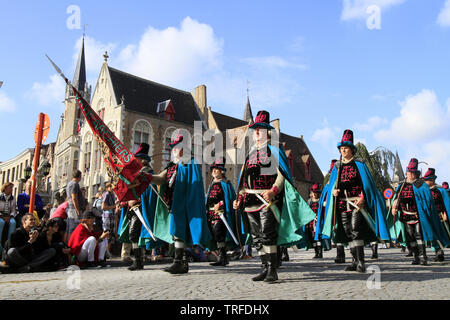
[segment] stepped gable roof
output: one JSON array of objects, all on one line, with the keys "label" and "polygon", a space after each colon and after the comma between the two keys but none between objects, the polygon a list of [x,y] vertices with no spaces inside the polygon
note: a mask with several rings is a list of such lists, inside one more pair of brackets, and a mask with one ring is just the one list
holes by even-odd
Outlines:
[{"label": "stepped gable roof", "polygon": [[155,82],[138,77],[133,75],[108,66],[108,70],[110,75],[115,96],[117,101],[121,101],[123,96],[125,109],[138,112],[157,116],[157,108],[158,104],[170,99],[175,110],[174,121],[180,122],[190,125],[194,125],[194,121],[201,121],[198,109],[196,108],[194,100],[191,93],[160,84]]}]

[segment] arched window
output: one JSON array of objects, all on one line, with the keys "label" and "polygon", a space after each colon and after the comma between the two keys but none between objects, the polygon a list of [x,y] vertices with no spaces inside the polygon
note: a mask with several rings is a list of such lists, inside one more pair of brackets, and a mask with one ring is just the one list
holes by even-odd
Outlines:
[{"label": "arched window", "polygon": [[132,145],[132,152],[135,153],[135,152],[138,148],[140,144],[140,143],[144,142],[150,145],[151,145],[152,128],[149,122],[148,122],[144,120],[138,120],[135,124],[133,128]]},{"label": "arched window", "polygon": [[92,134],[89,132],[88,132],[83,140],[84,164],[83,170],[82,171],[86,173],[90,171],[89,170],[91,165],[92,143]]},{"label": "arched window", "polygon": [[104,99],[100,99],[97,105],[97,111],[99,116],[102,120],[103,122],[104,120],[105,109],[104,104]]},{"label": "arched window", "polygon": [[163,167],[164,169],[170,160],[170,154],[171,150],[169,146],[167,146],[171,143],[172,139],[172,135],[176,129],[175,127],[170,127],[168,128],[167,128],[164,135],[163,146],[163,150],[164,154],[162,155],[163,163]]}]

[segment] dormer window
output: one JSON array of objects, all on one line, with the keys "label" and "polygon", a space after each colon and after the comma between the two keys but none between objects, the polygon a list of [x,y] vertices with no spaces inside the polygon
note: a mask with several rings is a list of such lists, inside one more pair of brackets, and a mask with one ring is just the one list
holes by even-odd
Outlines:
[{"label": "dormer window", "polygon": [[157,113],[158,117],[162,118],[169,121],[173,121],[174,119],[174,117],[175,111],[171,100],[170,99],[159,103],[158,102],[157,109]]}]

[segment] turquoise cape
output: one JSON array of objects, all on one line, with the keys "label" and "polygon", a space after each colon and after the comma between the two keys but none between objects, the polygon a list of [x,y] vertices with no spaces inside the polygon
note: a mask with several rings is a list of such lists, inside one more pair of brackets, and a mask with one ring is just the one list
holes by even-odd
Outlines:
[{"label": "turquoise cape", "polygon": [[[283,147],[278,148],[269,144],[269,146],[273,159],[278,162],[278,168],[285,178],[283,194],[283,205],[281,209],[280,223],[278,229],[278,238],[277,245],[280,246],[288,246],[287,247],[295,245],[300,246],[304,241],[302,227],[315,219],[316,215],[306,202],[297,191],[293,183],[293,179],[290,172],[290,168]],[[240,212],[243,223],[245,233],[250,234],[249,224],[247,214]],[[238,186],[240,186],[243,170],[242,171],[239,177]]]},{"label": "turquoise cape", "polygon": [[[154,214],[156,206],[156,199],[157,197],[150,184],[145,191],[140,195],[141,201],[141,212],[144,219],[152,232],[154,228]],[[123,243],[130,243],[128,231],[129,227],[129,221],[127,217],[127,211],[124,207],[121,212],[118,228],[119,240]],[[159,247],[164,243],[159,239],[155,242],[151,237],[149,233],[146,228],[142,225],[140,236],[138,243],[139,247],[144,247],[148,250]]]},{"label": "turquoise cape", "polygon": [[[419,221],[422,230],[423,240],[426,241],[433,242],[439,240],[444,247],[450,244],[450,240],[448,235],[445,230],[444,226],[440,221],[440,219],[435,207],[431,191],[427,184],[422,181],[418,183],[413,183],[413,189],[418,211]],[[406,244],[406,236],[404,224],[399,219],[401,210],[400,207],[395,218],[391,213],[392,205],[387,216],[391,237],[402,244]],[[394,196],[391,203],[397,199],[401,184],[397,188]]]},{"label": "turquoise cape", "polygon": [[[390,241],[390,234],[387,226],[386,215],[387,209],[383,198],[380,192],[377,190],[376,185],[368,168],[365,163],[355,159],[355,162],[361,177],[365,198],[365,208],[369,215],[370,219],[370,229],[374,230],[377,238],[384,241]],[[335,189],[337,180],[338,170],[337,166],[334,166],[330,176],[330,185],[326,193],[326,206],[325,211],[321,220],[317,225],[316,231],[316,235],[320,234],[324,237],[335,237],[335,231],[338,225],[336,216],[335,222],[335,226],[332,226],[333,220],[334,197],[331,192]]]},{"label": "turquoise cape", "polygon": [[321,230],[323,230],[324,221],[325,221],[324,215],[325,213],[325,209],[323,205],[327,198],[327,195],[329,187],[329,183],[324,186],[324,187],[321,194],[319,202],[319,205],[317,218],[316,231],[314,239],[315,241],[319,241],[319,236],[322,236],[322,240],[325,239],[330,239],[330,236],[325,235],[321,233]]},{"label": "turquoise cape", "polygon": [[[178,164],[174,188],[173,199],[170,212],[158,197],[156,205],[155,214],[154,233],[155,237],[169,243],[173,243],[173,236],[183,240],[188,245],[200,245],[205,248],[210,246],[212,239],[207,223],[204,188],[201,170],[201,166],[195,163],[193,158],[188,164],[184,165],[180,163]],[[159,192],[162,196],[167,185],[165,184],[160,186]]]}]

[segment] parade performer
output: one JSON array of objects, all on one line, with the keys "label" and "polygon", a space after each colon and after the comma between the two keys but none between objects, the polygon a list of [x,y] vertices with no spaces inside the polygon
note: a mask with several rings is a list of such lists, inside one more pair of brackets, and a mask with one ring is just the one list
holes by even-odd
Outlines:
[{"label": "parade performer", "polygon": [[210,247],[212,237],[208,227],[206,214],[205,195],[201,167],[193,158],[184,156],[184,150],[190,150],[188,145],[187,148],[183,141],[183,135],[177,134],[175,138],[169,145],[171,149],[171,160],[163,171],[159,174],[153,176],[153,183],[160,185],[159,193],[155,213],[154,233],[155,237],[169,243],[174,243],[175,253],[173,264],[164,270],[172,274],[176,274],[187,273],[189,269],[185,250],[187,245],[199,245],[205,248]]},{"label": "parade performer", "polygon": [[[435,174],[435,168],[429,168],[423,178],[425,182],[429,187],[433,198],[436,211],[439,216],[439,219],[448,235],[450,236],[450,227],[448,218],[448,214],[450,209],[450,197],[447,191],[443,188],[438,186],[435,181],[436,181],[437,177]],[[434,261],[444,261],[444,251],[440,247],[436,240],[433,244],[433,247],[436,253]]]},{"label": "parade performer", "polygon": [[316,219],[315,219],[305,226],[305,232],[308,244],[308,248],[314,247],[315,253],[314,259],[323,258],[323,252],[320,234],[315,241],[315,234],[317,223],[317,218],[320,202],[320,196],[322,192],[320,188],[318,183],[314,183],[310,190],[310,198],[308,199],[308,203],[311,208],[316,215]]},{"label": "parade performer", "polygon": [[444,182],[442,183],[442,187],[445,191],[446,190],[447,193],[450,197],[450,191],[448,182]]},{"label": "parade performer", "polygon": [[225,174],[226,170],[225,165],[225,158],[223,157],[220,159],[216,160],[210,168],[212,174],[213,180],[208,190],[206,197],[206,209],[208,221],[208,225],[215,241],[220,252],[218,261],[210,264],[213,266],[225,266],[229,264],[226,252],[227,252],[227,245],[230,247],[234,247],[239,244],[235,234],[236,234],[234,219],[233,209],[232,204],[236,197],[234,189],[230,181],[226,179]]},{"label": "parade performer", "polygon": [[[330,238],[322,233],[324,222],[325,221],[324,217],[326,205],[327,196],[330,185],[329,181],[324,187],[320,196],[316,228],[315,237],[315,241],[319,241],[320,237],[324,241],[330,242]],[[337,255],[336,253],[335,263],[345,263],[345,252],[344,243],[335,243],[336,247]],[[331,174],[335,164],[338,160],[334,158],[331,162],[330,167],[328,174]]]},{"label": "parade performer", "polygon": [[[122,243],[131,243],[134,257],[132,265],[128,268],[130,271],[141,270],[144,268],[144,259],[145,253],[141,238],[142,234],[149,235],[153,226],[153,219],[149,218],[151,212],[151,208],[156,206],[155,196],[152,197],[153,190],[150,184],[141,195],[139,200],[129,200],[122,210],[121,218],[119,224],[119,238]],[[141,143],[134,155],[142,164],[141,172],[152,174],[153,171],[150,165],[151,160],[148,154],[149,146],[147,143]]]},{"label": "parade performer", "polygon": [[364,245],[377,239],[389,241],[390,238],[386,222],[386,207],[380,192],[376,189],[376,185],[368,168],[362,160],[353,158],[357,150],[353,142],[353,131],[345,130],[341,141],[337,146],[341,154],[341,160],[336,163],[331,173],[324,216],[324,220],[321,234],[329,237],[333,235],[335,243],[349,243],[353,263],[344,270],[348,271],[365,272]]},{"label": "parade performer", "polygon": [[[410,246],[413,253],[413,265],[421,264],[427,266],[426,241],[432,242],[435,241],[444,247],[448,245],[450,241],[447,235],[436,211],[432,194],[427,184],[421,179],[419,179],[420,173],[418,169],[418,160],[413,157],[410,161],[406,170],[406,180],[398,186],[392,202],[388,217],[388,221],[392,238],[400,242],[406,243]],[[397,215],[400,217],[396,220]]]},{"label": "parade performer", "polygon": [[294,187],[287,159],[283,148],[273,145],[268,131],[273,128],[269,123],[270,114],[266,111],[259,111],[253,124],[249,125],[253,135],[254,144],[247,155],[239,177],[238,188],[238,198],[233,205],[234,209],[241,209],[245,212],[242,216],[246,230],[251,232],[253,245],[258,252],[262,263],[262,272],[251,279],[254,281],[275,282],[278,278],[277,269],[278,263],[277,246],[290,246],[299,242],[303,239],[298,232],[303,226],[312,221],[315,217],[314,213],[298,193]]}]

